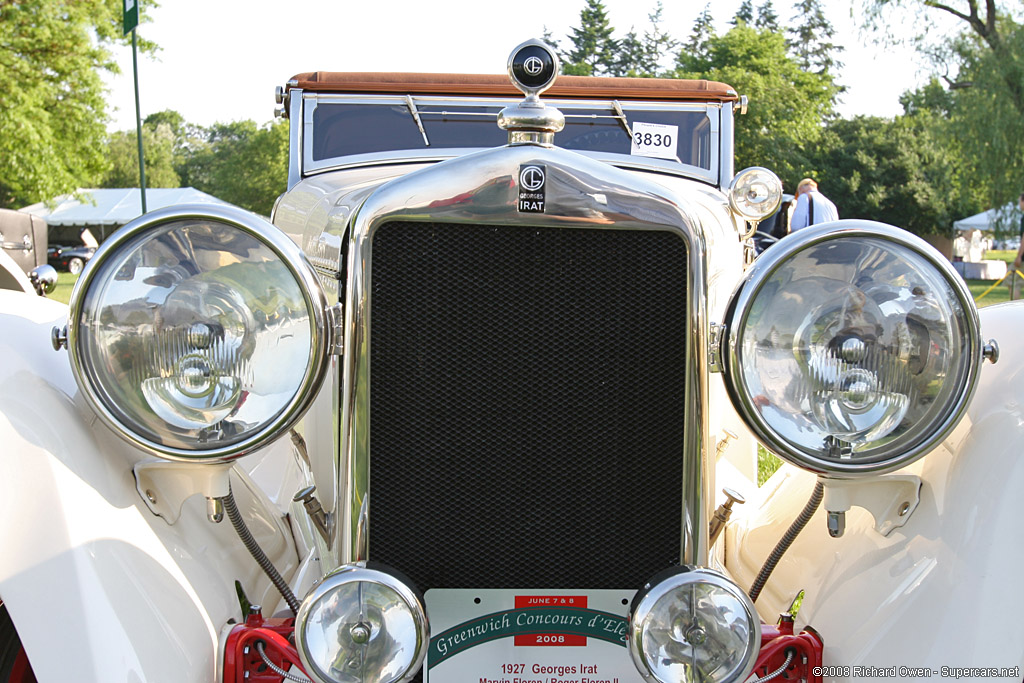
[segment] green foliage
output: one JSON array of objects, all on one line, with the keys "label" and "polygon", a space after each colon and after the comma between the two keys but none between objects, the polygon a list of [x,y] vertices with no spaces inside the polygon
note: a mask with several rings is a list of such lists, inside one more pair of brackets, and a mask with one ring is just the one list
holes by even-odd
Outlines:
[{"label": "green foliage", "polygon": [[758,7],[758,16],[754,23],[755,28],[778,32],[780,28],[778,21],[778,17],[773,5],[772,0],[766,0],[763,4]]},{"label": "green foliage", "polygon": [[[146,186],[150,188],[171,188],[180,187],[180,179],[175,169],[175,136],[170,123],[163,122],[156,124],[143,124],[143,140],[146,177]],[[136,131],[122,131],[111,134],[107,144],[110,167],[98,186],[110,188],[139,187],[138,145]]]},{"label": "green foliage", "polygon": [[[1020,4],[990,2],[948,3],[931,0],[866,0],[867,24],[891,40],[890,26],[915,26],[917,33],[913,41],[923,55],[927,55],[950,91],[940,96],[937,82],[908,96],[903,105],[911,115],[924,107],[944,116],[949,122],[950,146],[969,168],[969,193],[984,197],[984,208],[1001,205],[1013,200],[1024,187],[1024,67],[1024,28],[1019,22]],[[940,18],[956,27],[953,31],[937,30]]]},{"label": "green foliage", "polygon": [[944,126],[936,126],[930,116],[903,117],[892,120],[875,117],[859,117],[849,120],[835,120],[830,123],[817,151],[811,155],[813,167],[822,170],[816,175],[822,191],[836,203],[842,218],[861,218],[891,223],[919,235],[952,235],[952,221],[969,213],[970,197],[961,191],[963,168],[943,137]]},{"label": "green foliage", "polygon": [[[107,47],[112,43],[121,41],[122,0],[21,0],[17,2],[0,2],[0,83],[6,84],[0,108],[0,207],[15,207],[49,198],[92,183],[107,170],[102,145],[107,117],[101,72],[116,72],[116,66]],[[153,45],[143,42],[143,49],[153,49]]]},{"label": "green foliage", "polygon": [[827,74],[810,73],[802,70],[788,53],[784,38],[777,33],[740,24],[721,36],[712,36],[708,42],[708,56],[704,60],[683,51],[677,60],[688,68],[677,71],[677,77],[704,78],[728,83],[751,99],[747,115],[738,118],[736,124],[736,168],[757,165],[770,167],[794,188],[797,180],[805,174],[808,163],[803,149],[814,148],[821,135],[821,122],[831,115],[837,88]]},{"label": "green foliage", "polygon": [[927,114],[943,118],[950,118],[955,104],[955,97],[952,91],[947,90],[934,75],[926,84],[913,91],[905,91],[898,99],[906,115],[911,116],[923,115]]},{"label": "green foliage", "polygon": [[792,20],[790,48],[798,63],[804,70],[811,70],[818,74],[834,73],[842,64],[833,56],[843,48],[832,42],[836,31],[828,20],[819,0],[799,0],[795,6],[797,12]]},{"label": "green foliage", "polygon": [[665,71],[660,64],[665,55],[671,54],[679,44],[670,34],[663,30],[663,6],[660,0],[648,17],[650,25],[641,38],[632,28],[624,38],[616,41],[618,52],[613,65],[608,71],[609,76],[652,77],[663,75]]},{"label": "green foliage", "polygon": [[981,187],[988,206],[998,206],[1014,200],[1024,188],[1024,102],[1020,101],[1019,88],[1024,87],[1024,27],[1007,20],[1002,23],[1002,40],[998,51],[987,48],[984,42],[975,37],[965,37],[956,45],[960,66],[958,83],[971,83],[970,87],[956,89],[951,93],[955,103],[949,111],[950,129],[963,157],[970,165],[971,175]]},{"label": "green foliage", "polygon": [[752,0],[742,0],[740,5],[731,22],[733,26],[737,26],[741,24],[746,25],[754,25],[755,19],[755,15]]},{"label": "green foliage", "polygon": [[572,47],[568,52],[563,54],[563,72],[572,75],[605,75],[616,68],[618,45],[612,36],[613,32],[605,7],[601,0],[586,0],[586,4],[580,14],[580,26],[571,28],[570,40]]},{"label": "green foliage", "polygon": [[684,72],[695,70],[696,65],[706,62],[710,58],[709,49],[710,40],[715,34],[713,23],[713,17],[710,11],[710,3],[708,3],[696,20],[689,36],[677,58],[676,65],[678,69]]},{"label": "green foliage", "polygon": [[183,183],[259,214],[269,216],[275,200],[286,188],[288,165],[288,125],[285,120],[259,127],[254,121],[241,121],[225,124],[216,124],[207,130],[205,137],[190,153],[178,171]]}]

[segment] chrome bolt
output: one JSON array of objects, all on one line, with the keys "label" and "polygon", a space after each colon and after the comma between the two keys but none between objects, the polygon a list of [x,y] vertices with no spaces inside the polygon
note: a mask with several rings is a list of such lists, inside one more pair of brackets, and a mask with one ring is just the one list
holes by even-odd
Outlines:
[{"label": "chrome bolt", "polygon": [[905,516],[909,511],[911,506],[910,503],[905,501],[901,505],[898,511],[898,515],[901,517]]},{"label": "chrome bolt", "polygon": [[208,520],[212,523],[219,523],[223,521],[224,515],[224,509],[222,501],[218,498],[207,498],[207,512]]},{"label": "chrome bolt", "polygon": [[687,642],[696,645],[701,645],[705,643],[707,639],[707,635],[705,630],[699,626],[695,625],[686,631],[685,637]]},{"label": "chrome bolt", "polygon": [[360,645],[365,644],[370,641],[371,631],[369,625],[362,623],[358,623],[351,628],[350,632],[353,642]]},{"label": "chrome bolt", "polygon": [[983,357],[991,363],[994,364],[998,362],[1000,353],[998,344],[995,339],[991,339],[983,346]]},{"label": "chrome bolt", "polygon": [[68,340],[67,335],[67,326],[62,327],[54,326],[51,331],[51,343],[55,351],[61,350],[62,348],[66,349]]},{"label": "chrome bolt", "polygon": [[145,492],[145,494],[150,503],[155,504],[157,503],[157,497],[152,491],[147,489]]}]

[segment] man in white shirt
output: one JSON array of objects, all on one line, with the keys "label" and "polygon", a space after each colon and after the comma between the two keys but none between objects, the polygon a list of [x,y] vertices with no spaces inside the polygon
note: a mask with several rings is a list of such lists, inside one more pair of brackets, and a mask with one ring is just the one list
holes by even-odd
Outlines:
[{"label": "man in white shirt", "polygon": [[791,218],[790,231],[794,232],[815,224],[838,220],[838,213],[835,205],[817,189],[817,183],[813,179],[805,178],[798,183],[796,204]]}]

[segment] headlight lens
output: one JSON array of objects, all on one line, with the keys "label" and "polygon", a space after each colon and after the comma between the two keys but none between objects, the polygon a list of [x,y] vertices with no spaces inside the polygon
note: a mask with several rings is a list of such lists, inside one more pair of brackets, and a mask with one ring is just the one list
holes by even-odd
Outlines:
[{"label": "headlight lens", "polygon": [[360,566],[343,567],[326,577],[304,600],[296,619],[296,631],[299,654],[308,673],[320,683],[396,683],[412,677],[421,667],[426,653],[429,631],[424,608],[418,594],[403,580],[389,572]]},{"label": "headlight lens", "polygon": [[203,207],[197,211],[181,208],[150,214],[124,228],[109,239],[91,261],[73,295],[69,328],[69,348],[76,377],[96,411],[126,438],[164,457],[187,459],[220,459],[237,456],[279,433],[300,415],[322,377],[327,351],[324,337],[326,302],[314,274],[297,248],[271,225],[254,216],[237,210]]},{"label": "headlight lens", "polygon": [[779,206],[782,196],[782,184],[776,175],[767,169],[759,167],[752,167],[742,171],[735,176],[729,188],[729,199],[731,208],[746,220],[751,221],[760,221],[773,213]]},{"label": "headlight lens", "polygon": [[918,238],[902,231],[877,224],[846,222],[844,227],[810,228],[787,238],[755,263],[729,314],[728,382],[742,414],[757,434],[783,458],[814,471],[845,475],[893,470],[924,454],[956,424],[972,393],[982,353],[976,311],[967,289],[946,261]]},{"label": "headlight lens", "polygon": [[709,683],[726,683],[745,680],[752,670],[759,651],[761,636],[759,619],[750,599],[739,586],[712,570],[681,567],[653,578],[636,597],[630,621],[630,652],[636,666],[645,679],[659,683],[677,683],[691,681],[705,681]]}]

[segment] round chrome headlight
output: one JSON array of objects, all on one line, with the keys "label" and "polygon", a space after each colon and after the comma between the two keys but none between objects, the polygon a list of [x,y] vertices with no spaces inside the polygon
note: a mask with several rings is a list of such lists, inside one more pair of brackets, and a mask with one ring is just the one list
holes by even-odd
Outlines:
[{"label": "round chrome headlight", "polygon": [[956,425],[971,397],[980,367],[982,350],[977,312],[970,293],[949,262],[921,240],[907,232],[877,223],[843,221],[826,226],[809,228],[785,238],[756,261],[731,305],[727,320],[728,348],[724,360],[730,394],[750,427],[769,448],[793,464],[835,477],[896,470],[928,452]]},{"label": "round chrome headlight", "polygon": [[328,575],[304,600],[297,616],[295,632],[298,652],[307,672],[317,683],[397,683],[413,677],[422,666],[429,640],[429,628],[422,600],[410,585],[392,573],[359,565],[343,567]]},{"label": "round chrome headlight", "polygon": [[752,167],[739,172],[734,178],[730,185],[728,195],[731,208],[744,219],[750,221],[761,221],[776,211],[780,204],[782,197],[782,184],[778,177],[772,172],[767,169],[759,167]]},{"label": "round chrome headlight", "polygon": [[172,208],[147,214],[113,234],[93,256],[71,296],[67,343],[78,384],[95,411],[122,437],[162,457],[183,460],[222,460],[238,456],[279,435],[301,415],[322,380],[327,364],[327,302],[316,276],[299,249],[276,228],[256,216],[237,209],[205,206]]},{"label": "round chrome headlight", "polygon": [[634,662],[643,677],[655,683],[678,683],[682,681],[705,681],[709,683],[727,683],[744,681],[753,669],[760,647],[761,636],[760,621],[751,600],[739,586],[713,570],[678,567],[653,578],[635,598],[630,621],[629,649]]}]

